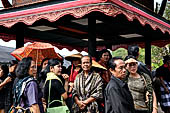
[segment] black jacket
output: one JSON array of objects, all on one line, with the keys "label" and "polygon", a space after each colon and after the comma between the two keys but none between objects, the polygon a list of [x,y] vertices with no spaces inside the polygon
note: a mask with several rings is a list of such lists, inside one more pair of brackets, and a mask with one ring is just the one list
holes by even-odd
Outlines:
[{"label": "black jacket", "polygon": [[135,113],[134,105],[132,96],[128,88],[128,85],[119,79],[115,77],[112,74],[111,79],[107,86],[105,90],[105,113]]}]

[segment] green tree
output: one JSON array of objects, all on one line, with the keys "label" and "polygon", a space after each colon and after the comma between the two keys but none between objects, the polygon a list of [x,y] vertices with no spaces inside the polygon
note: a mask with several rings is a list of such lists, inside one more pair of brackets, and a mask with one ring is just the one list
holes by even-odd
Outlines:
[{"label": "green tree", "polygon": [[123,48],[120,48],[114,51],[112,51],[112,55],[113,57],[118,56],[123,58],[124,59],[128,54],[127,55],[127,50]]},{"label": "green tree", "polygon": [[[151,47],[151,64],[152,70],[154,70],[163,64],[163,56],[164,56],[170,53],[170,43],[169,45],[165,45],[167,46],[161,48],[153,45]],[[123,48],[120,48],[114,51],[112,51],[112,55],[113,57],[116,56],[120,56],[124,59],[128,54],[127,55],[127,50]],[[138,60],[144,63],[145,63],[145,48],[140,48],[139,52],[140,54],[138,58]]]},{"label": "green tree", "polygon": [[170,4],[167,4],[164,14],[164,17],[168,20],[170,20]]}]

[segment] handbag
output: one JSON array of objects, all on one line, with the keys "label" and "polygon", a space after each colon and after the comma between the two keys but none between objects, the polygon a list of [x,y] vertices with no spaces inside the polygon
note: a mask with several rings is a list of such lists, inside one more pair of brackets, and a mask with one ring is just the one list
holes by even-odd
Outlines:
[{"label": "handbag", "polygon": [[[50,102],[50,97],[51,83],[51,79],[49,82],[49,90],[48,103],[47,112],[45,113],[70,113],[69,109],[66,104],[65,105],[62,97],[61,95],[61,101],[59,100],[52,100],[54,101]],[[48,107],[53,103],[55,102],[61,102],[62,104],[62,106],[54,107]],[[59,80],[60,82],[62,81],[60,80]]]}]

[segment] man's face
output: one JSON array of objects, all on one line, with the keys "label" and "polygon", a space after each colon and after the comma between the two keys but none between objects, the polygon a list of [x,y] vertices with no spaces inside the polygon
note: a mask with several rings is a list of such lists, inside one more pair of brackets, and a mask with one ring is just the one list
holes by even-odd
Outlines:
[{"label": "man's face", "polygon": [[123,60],[119,59],[114,61],[116,64],[115,70],[112,70],[113,73],[115,77],[116,77],[122,80],[123,79],[127,76],[126,75],[125,62]]},{"label": "man's face", "polygon": [[92,64],[90,62],[90,58],[87,56],[86,56],[82,58],[81,61],[81,66],[84,72],[85,71],[89,71],[91,67]]},{"label": "man's face", "polygon": [[108,61],[110,57],[108,52],[106,52],[102,54],[101,60],[105,62],[109,62]]}]

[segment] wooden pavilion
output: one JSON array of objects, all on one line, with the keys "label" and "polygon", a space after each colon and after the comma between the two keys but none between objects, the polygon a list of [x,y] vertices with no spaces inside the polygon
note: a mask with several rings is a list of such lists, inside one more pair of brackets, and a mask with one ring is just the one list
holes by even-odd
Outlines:
[{"label": "wooden pavilion", "polygon": [[144,46],[146,51],[146,59],[145,63],[149,65],[151,64],[151,44],[162,46],[170,42],[170,22],[157,14],[153,12],[153,5],[150,5],[150,8],[144,6],[132,0],[59,0],[55,1],[53,0],[32,2],[28,1],[24,3],[20,0],[17,1],[13,0],[13,5],[5,6],[9,8],[6,8],[0,11],[0,38],[6,41],[12,40],[16,40],[17,48],[23,46],[25,42],[32,41],[41,41],[48,42],[54,45],[60,49],[62,48],[66,48],[70,50],[75,49],[80,51],[84,50],[89,52],[90,55],[95,56],[96,49],[109,48],[113,50],[118,47],[128,47],[124,44],[140,44],[140,46]]}]

